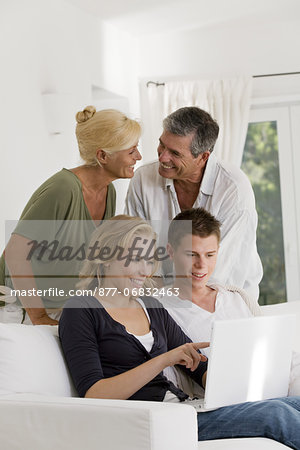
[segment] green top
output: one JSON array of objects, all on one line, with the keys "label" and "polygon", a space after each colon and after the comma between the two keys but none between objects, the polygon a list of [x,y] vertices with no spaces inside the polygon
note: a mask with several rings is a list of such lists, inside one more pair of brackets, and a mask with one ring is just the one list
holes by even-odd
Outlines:
[{"label": "green top", "polygon": [[[20,218],[22,220],[92,220],[89,212],[84,200],[82,192],[82,185],[78,177],[72,172],[66,169],[63,169],[45,181],[34,193],[28,202],[23,211]],[[114,216],[115,212],[115,189],[111,183],[108,187],[104,219],[108,219]],[[14,233],[20,234],[18,230],[23,228],[20,221]],[[25,236],[30,238],[32,236]]]},{"label": "green top", "polygon": [[[81,182],[74,173],[66,169],[62,169],[42,184],[34,193],[23,210],[20,219],[13,233],[21,235],[33,241],[28,250],[28,257],[31,262],[36,283],[38,289],[56,288],[50,295],[42,295],[46,308],[60,308],[69,296],[69,290],[73,289],[78,279],[78,273],[85,257],[91,233],[95,228],[95,223],[92,219],[83,197]],[[116,196],[114,186],[110,184],[107,191],[106,207],[103,219],[109,219],[115,215]],[[2,254],[0,262],[0,285],[4,284],[12,288],[12,284],[7,271],[5,276],[5,262]],[[57,295],[58,289],[64,290],[65,296]]]}]

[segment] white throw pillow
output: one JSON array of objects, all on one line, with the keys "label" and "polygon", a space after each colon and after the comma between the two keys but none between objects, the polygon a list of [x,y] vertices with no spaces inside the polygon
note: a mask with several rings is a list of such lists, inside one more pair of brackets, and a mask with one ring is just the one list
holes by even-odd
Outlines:
[{"label": "white throw pillow", "polygon": [[0,323],[0,394],[23,393],[30,393],[61,396],[75,396],[77,395],[65,364],[59,340],[57,326],[48,326],[44,325],[36,326]]}]

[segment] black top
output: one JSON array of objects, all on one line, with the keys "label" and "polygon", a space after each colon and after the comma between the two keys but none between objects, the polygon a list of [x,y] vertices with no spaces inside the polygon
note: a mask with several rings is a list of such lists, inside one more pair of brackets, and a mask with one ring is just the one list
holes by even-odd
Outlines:
[{"label": "black top", "polygon": [[[157,300],[150,297],[142,298],[150,318],[150,327],[153,333],[154,341],[152,349],[149,353],[135,336],[127,332],[124,326],[111,317],[94,296],[83,296],[81,297],[74,297],[66,303],[59,324],[59,334],[67,363],[79,396],[83,397],[89,388],[100,379],[112,377],[125,372],[138,366],[146,361],[172,349],[191,341]],[[188,396],[170,382],[161,372],[148,383],[136,392],[130,399],[141,400],[162,401],[167,390],[173,392],[182,401]],[[202,385],[202,377],[207,368],[207,362],[200,361],[199,365],[195,371],[191,371],[184,366],[179,366],[199,384]]]}]

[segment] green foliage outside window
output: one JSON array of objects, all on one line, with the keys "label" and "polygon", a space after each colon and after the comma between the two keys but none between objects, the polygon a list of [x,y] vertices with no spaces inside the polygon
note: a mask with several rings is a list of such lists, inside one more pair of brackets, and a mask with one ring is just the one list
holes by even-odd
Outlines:
[{"label": "green foliage outside window", "polygon": [[284,254],[282,224],[278,152],[278,143],[276,122],[260,122],[249,124],[246,142],[243,157],[242,168],[249,178],[254,190],[258,215],[257,246],[263,264],[264,274],[260,287],[260,297],[259,301],[260,305],[286,302],[286,288]]}]

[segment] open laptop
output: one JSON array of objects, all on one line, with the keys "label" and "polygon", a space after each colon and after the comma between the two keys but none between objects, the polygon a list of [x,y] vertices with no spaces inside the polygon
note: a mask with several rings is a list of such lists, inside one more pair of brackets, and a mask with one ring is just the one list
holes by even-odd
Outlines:
[{"label": "open laptop", "polygon": [[209,359],[204,400],[191,401],[196,410],[201,412],[248,401],[253,401],[286,396],[288,391],[292,353],[293,336],[295,328],[295,316],[291,315],[261,317],[219,321],[214,322],[210,346],[211,350]]}]

